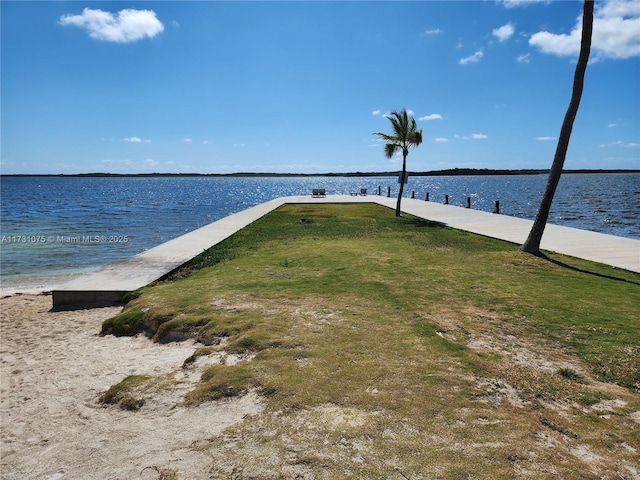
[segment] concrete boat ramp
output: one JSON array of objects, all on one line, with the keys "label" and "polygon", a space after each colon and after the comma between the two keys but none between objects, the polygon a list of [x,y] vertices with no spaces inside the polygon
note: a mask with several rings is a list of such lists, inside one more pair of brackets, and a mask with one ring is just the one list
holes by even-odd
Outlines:
[{"label": "concrete boat ramp", "polygon": [[[278,198],[224,218],[127,259],[108,264],[60,286],[52,291],[54,308],[73,308],[111,304],[121,301],[124,295],[157,280],[271,211],[287,203],[343,203],[364,202],[375,203],[394,209],[397,199],[379,196],[332,195],[316,198],[310,195]],[[640,272],[640,240],[631,239],[572,228],[548,224],[542,239],[541,249],[601,263],[631,271]],[[513,217],[432,202],[403,198],[401,207],[404,212],[462,230],[519,244],[524,243],[533,221]]]}]

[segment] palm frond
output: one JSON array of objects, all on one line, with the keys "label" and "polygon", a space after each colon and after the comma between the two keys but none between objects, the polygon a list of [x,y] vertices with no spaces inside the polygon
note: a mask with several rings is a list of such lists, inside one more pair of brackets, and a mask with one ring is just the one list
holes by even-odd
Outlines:
[{"label": "palm frond", "polygon": [[385,144],[385,154],[387,158],[391,159],[395,153],[398,148],[400,148],[401,147],[397,144],[393,143],[389,143]]},{"label": "palm frond", "polygon": [[394,142],[397,140],[395,136],[393,136],[383,133],[379,132],[375,132],[374,135],[376,135],[380,137],[380,139],[384,140],[386,142]]},{"label": "palm frond", "polygon": [[422,143],[422,129],[414,131],[411,137],[411,144],[416,147]]},{"label": "palm frond", "polygon": [[405,138],[407,129],[407,122],[406,111],[400,112],[393,111],[395,112],[391,112],[390,116],[388,117],[392,125],[392,128],[397,139],[401,141]]},{"label": "palm frond", "polygon": [[413,117],[409,120],[408,125],[408,131],[412,133],[416,131],[417,129],[417,125],[415,120]]}]

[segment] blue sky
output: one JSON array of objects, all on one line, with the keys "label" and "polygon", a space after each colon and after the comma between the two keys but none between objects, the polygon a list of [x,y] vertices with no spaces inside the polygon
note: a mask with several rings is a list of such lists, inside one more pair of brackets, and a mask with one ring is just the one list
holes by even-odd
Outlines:
[{"label": "blue sky", "polygon": [[[125,2],[1,2],[1,173],[182,173],[387,171],[401,169],[401,157],[387,159],[373,132],[390,132],[387,112],[408,108],[423,130],[423,143],[408,156],[408,170],[424,171],[451,168],[548,168],[552,161],[560,128],[569,100],[579,45],[581,1],[484,1],[170,2],[137,1]],[[564,168],[640,168],[640,0],[597,0],[592,51],[581,104]]]}]

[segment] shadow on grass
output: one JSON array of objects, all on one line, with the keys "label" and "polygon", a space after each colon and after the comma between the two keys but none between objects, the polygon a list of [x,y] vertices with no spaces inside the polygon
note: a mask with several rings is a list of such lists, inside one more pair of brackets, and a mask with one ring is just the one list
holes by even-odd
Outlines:
[{"label": "shadow on grass", "polygon": [[445,223],[428,220],[416,217],[409,218],[403,217],[406,224],[413,226],[417,228],[444,228],[447,226]]},{"label": "shadow on grass", "polygon": [[598,277],[630,284],[640,285],[640,281],[636,281],[626,278],[609,275],[593,271],[584,269],[561,261],[553,258],[545,254],[542,253],[537,256],[553,264],[563,268],[582,273]]}]

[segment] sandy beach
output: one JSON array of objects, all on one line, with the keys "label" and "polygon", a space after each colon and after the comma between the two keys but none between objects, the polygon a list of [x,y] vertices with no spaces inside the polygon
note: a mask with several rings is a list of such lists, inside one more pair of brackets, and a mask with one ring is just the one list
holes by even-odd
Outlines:
[{"label": "sandy beach", "polygon": [[[206,479],[212,460],[207,450],[195,448],[198,443],[214,436],[246,417],[261,412],[260,400],[254,393],[235,399],[211,403],[195,408],[180,406],[181,397],[199,377],[198,364],[186,371],[181,367],[197,346],[193,341],[158,345],[143,336],[119,338],[99,335],[101,322],[121,311],[119,307],[69,311],[51,311],[51,295],[17,294],[0,299],[0,321],[1,429],[1,480],[36,479],[122,479],[159,478],[159,472],[166,468],[176,471],[180,478]],[[172,374],[178,381],[173,389],[153,397],[137,412],[124,411],[117,406],[105,406],[99,402],[100,395],[129,375],[157,375]]]}]

